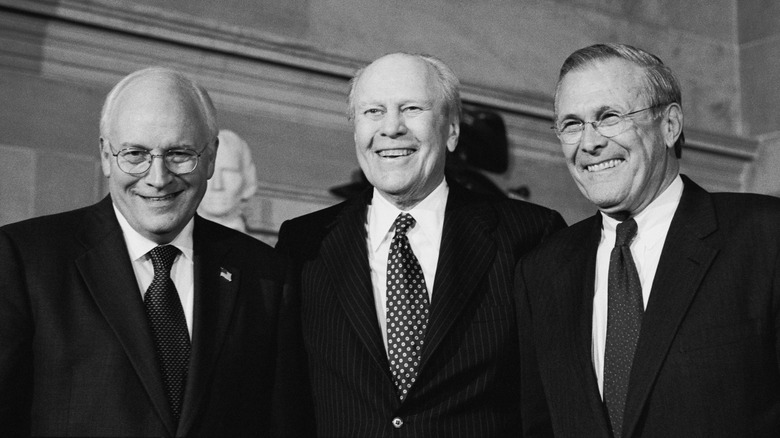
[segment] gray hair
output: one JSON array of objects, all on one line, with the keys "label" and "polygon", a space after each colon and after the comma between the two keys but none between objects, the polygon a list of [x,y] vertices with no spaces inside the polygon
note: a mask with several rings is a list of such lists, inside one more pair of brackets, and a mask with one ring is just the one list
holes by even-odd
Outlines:
[{"label": "gray hair", "polygon": [[[460,121],[462,112],[462,105],[460,97],[460,81],[448,65],[439,59],[431,55],[401,52],[397,52],[383,56],[379,59],[392,55],[406,55],[422,61],[435,73],[435,78],[440,92],[443,99],[449,116],[454,116],[456,121]],[[355,107],[354,96],[357,84],[368,66],[373,65],[373,62],[356,71],[350,82],[350,88],[347,101],[347,116],[348,120],[353,120],[355,115]]]},{"label": "gray hair", "polygon": [[206,124],[210,142],[218,136],[218,128],[216,118],[216,111],[212,101],[205,89],[198,84],[181,73],[171,69],[160,67],[150,67],[132,73],[125,77],[114,86],[107,96],[101,111],[100,124],[100,137],[107,137],[110,130],[110,121],[119,97],[127,87],[141,79],[149,77],[156,77],[170,80],[182,90],[196,98],[201,115]]},{"label": "gray hair", "polygon": [[[557,113],[557,98],[563,78],[570,72],[590,66],[597,62],[616,58],[631,62],[643,68],[646,75],[646,94],[650,101],[650,105],[654,107],[676,103],[681,106],[681,89],[678,80],[670,68],[663,63],[659,57],[641,49],[629,45],[613,43],[606,43],[592,45],[578,50],[571,54],[564,62],[560,70],[555,92]],[[676,158],[680,158],[685,140],[682,130],[674,146]],[[658,113],[656,108],[654,114]]]}]

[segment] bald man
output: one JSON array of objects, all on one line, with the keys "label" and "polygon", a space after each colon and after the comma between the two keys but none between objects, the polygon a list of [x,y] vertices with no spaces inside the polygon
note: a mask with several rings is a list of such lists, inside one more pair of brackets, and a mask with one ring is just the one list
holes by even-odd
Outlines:
[{"label": "bald man", "polygon": [[218,142],[214,107],[205,90],[175,70],[150,68],[130,74],[111,90],[103,107],[100,126],[100,157],[110,194],[96,205],[65,213],[28,220],[0,228],[0,430],[9,435],[72,436],[260,436],[298,433],[297,427],[305,425],[305,400],[296,397],[306,391],[296,383],[306,379],[295,372],[300,350],[291,298],[285,281],[286,263],[264,244],[241,233],[200,218],[195,213],[213,173]]},{"label": "bald man", "polygon": [[357,198],[282,224],[278,246],[293,255],[299,273],[305,339],[314,394],[318,435],[323,436],[385,437],[390,436],[449,437],[516,436],[526,426],[518,414],[521,390],[516,369],[519,351],[511,284],[514,267],[519,257],[565,223],[557,212],[529,203],[474,194],[444,176],[446,153],[455,149],[459,135],[460,104],[458,79],[442,61],[429,56],[398,53],[382,57],[358,72],[352,81],[348,110],[353,126],[357,159],[372,187]]}]

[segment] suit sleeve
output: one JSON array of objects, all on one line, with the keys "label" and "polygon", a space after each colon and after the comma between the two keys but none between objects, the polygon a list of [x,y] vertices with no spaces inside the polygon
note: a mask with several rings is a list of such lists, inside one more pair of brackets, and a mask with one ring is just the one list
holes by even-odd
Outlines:
[{"label": "suit sleeve", "polygon": [[314,436],[314,411],[301,326],[300,302],[297,288],[292,278],[292,269],[288,268],[286,272],[286,279],[280,304],[278,320],[276,375],[274,385],[273,416],[274,429],[272,436],[283,437]]},{"label": "suit sleeve", "polygon": [[780,256],[778,257],[775,264],[773,282],[773,288],[772,292],[773,306],[774,330],[775,347],[778,370],[780,373]]},{"label": "suit sleeve", "polygon": [[546,231],[545,236],[546,237],[558,231],[567,227],[567,225],[565,221],[559,212],[552,210],[552,219],[550,222],[550,228]]},{"label": "suit sleeve", "polygon": [[0,229],[0,428],[5,436],[30,435],[30,415],[32,399],[32,373],[33,369],[32,342],[32,317],[24,277],[24,270],[17,250],[4,230]]},{"label": "suit sleeve", "polygon": [[544,392],[536,355],[531,316],[532,315],[523,273],[523,261],[521,260],[517,266],[515,274],[515,298],[517,302],[517,321],[519,333],[520,353],[521,399],[521,416],[523,431],[523,437],[552,437],[553,433],[549,411]]},{"label": "suit sleeve", "polygon": [[282,223],[279,231],[278,238],[275,248],[282,253],[289,256],[291,251],[290,244],[290,229],[289,222],[286,221]]}]

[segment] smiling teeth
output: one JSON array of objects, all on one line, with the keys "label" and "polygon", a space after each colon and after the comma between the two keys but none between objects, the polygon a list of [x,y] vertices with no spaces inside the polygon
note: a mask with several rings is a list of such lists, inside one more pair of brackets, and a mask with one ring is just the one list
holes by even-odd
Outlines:
[{"label": "smiling teeth", "polygon": [[168,195],[158,197],[154,197],[142,196],[146,199],[152,201],[165,201],[173,198],[174,194],[170,194]]},{"label": "smiling teeth", "polygon": [[592,165],[587,166],[586,169],[590,172],[596,172],[605,170],[616,166],[622,162],[622,160],[615,159],[609,160],[598,164]]},{"label": "smiling teeth", "polygon": [[389,158],[406,156],[411,155],[414,151],[410,149],[392,149],[388,150],[382,150],[377,153],[382,157],[389,157]]}]

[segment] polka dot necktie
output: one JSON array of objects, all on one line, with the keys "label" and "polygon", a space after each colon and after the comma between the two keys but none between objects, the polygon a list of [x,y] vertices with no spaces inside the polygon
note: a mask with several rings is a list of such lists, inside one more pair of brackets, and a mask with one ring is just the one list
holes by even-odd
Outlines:
[{"label": "polka dot necktie", "polygon": [[409,213],[401,213],[395,220],[395,234],[392,240],[388,259],[387,276],[387,335],[390,366],[400,399],[405,400],[409,389],[415,381],[428,320],[429,308],[427,288],[421,267],[409,244],[406,232],[417,223]]},{"label": "polka dot necktie", "polygon": [[604,376],[604,400],[606,404],[614,436],[618,438],[622,436],[624,410],[627,396],[629,378],[641,326],[643,311],[643,301],[640,281],[629,247],[637,231],[637,225],[633,218],[617,224],[615,246],[611,252],[608,277],[608,316]]},{"label": "polka dot necktie", "polygon": [[145,310],[150,323],[158,361],[161,370],[165,392],[174,415],[177,420],[180,416],[185,386],[187,378],[191,345],[184,313],[179,296],[170,275],[171,267],[179,251],[176,247],[169,245],[163,245],[152,249],[149,253],[154,269],[154,277],[144,297]]}]

